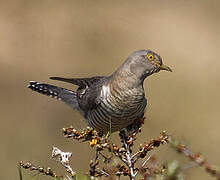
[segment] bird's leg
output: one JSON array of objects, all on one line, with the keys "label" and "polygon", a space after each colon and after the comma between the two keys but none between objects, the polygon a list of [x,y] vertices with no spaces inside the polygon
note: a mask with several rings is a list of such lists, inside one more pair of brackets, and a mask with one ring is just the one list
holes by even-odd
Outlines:
[{"label": "bird's leg", "polygon": [[[109,131],[107,133],[105,137],[106,140],[108,140],[108,138],[111,138],[111,134],[112,134],[111,129],[112,127],[111,119],[109,120]],[[112,140],[110,139],[110,140]]]},{"label": "bird's leg", "polygon": [[113,148],[112,143],[111,134],[112,134],[111,130],[112,126],[111,119],[109,121],[110,126],[109,130],[106,135],[105,138],[106,141],[109,141],[110,145],[111,150]]},{"label": "bird's leg", "polygon": [[107,139],[111,136],[111,132],[109,130],[105,136],[105,139]]},{"label": "bird's leg", "polygon": [[[112,130],[112,123],[111,118],[109,121],[110,129],[108,133],[110,138],[111,138]],[[110,140],[111,142],[111,139]]]}]

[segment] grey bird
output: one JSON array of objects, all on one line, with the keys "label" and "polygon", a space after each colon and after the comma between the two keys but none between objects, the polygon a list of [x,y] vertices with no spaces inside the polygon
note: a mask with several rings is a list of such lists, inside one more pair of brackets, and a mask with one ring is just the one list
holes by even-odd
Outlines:
[{"label": "grey bird", "polygon": [[62,81],[73,84],[78,86],[77,92],[70,90],[48,84],[31,81],[28,86],[32,90],[51,97],[56,98],[64,102],[72,108],[77,110],[83,115],[89,126],[90,126],[99,132],[105,133],[119,131],[133,123],[134,121],[143,117],[147,103],[143,86],[145,78],[162,70],[173,72],[170,68],[162,63],[162,58],[154,52],[150,50],[139,50],[132,53],[118,69],[110,76],[99,76],[88,78],[73,78],[51,77],[49,79]]}]

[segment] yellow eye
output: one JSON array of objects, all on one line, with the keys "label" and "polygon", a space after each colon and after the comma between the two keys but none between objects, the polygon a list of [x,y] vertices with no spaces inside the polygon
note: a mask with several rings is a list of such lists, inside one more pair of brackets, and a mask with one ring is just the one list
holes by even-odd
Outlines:
[{"label": "yellow eye", "polygon": [[153,61],[155,58],[154,54],[150,53],[149,53],[145,56],[147,56],[148,60]]}]

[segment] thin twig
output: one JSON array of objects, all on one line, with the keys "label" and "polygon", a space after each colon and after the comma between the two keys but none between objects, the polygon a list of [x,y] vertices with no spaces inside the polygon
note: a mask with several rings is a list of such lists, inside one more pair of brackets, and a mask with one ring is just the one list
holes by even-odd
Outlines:
[{"label": "thin twig", "polygon": [[148,161],[149,161],[152,156],[151,154],[147,159],[143,162],[142,167],[144,167]]},{"label": "thin twig", "polygon": [[42,174],[45,175],[53,177],[64,177],[61,175],[56,175],[56,173],[49,167],[46,168],[42,167],[37,167],[32,164],[33,163],[27,162],[29,163],[23,163],[21,160],[20,164],[20,168],[21,167],[25,169],[29,169],[31,171],[37,171]]},{"label": "thin twig", "polygon": [[191,161],[195,162],[198,166],[204,167],[207,173],[208,173],[217,179],[220,180],[220,169],[217,169],[217,168],[210,165],[207,161],[202,155],[198,153],[194,153],[185,145],[180,143],[179,141],[172,137],[170,137],[169,142],[173,148],[175,148],[178,152],[183,154],[188,157]]}]

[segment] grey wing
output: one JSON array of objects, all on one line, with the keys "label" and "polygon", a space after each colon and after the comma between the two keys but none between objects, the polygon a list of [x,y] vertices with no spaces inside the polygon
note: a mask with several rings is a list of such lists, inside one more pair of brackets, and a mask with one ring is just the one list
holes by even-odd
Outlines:
[{"label": "grey wing", "polygon": [[73,84],[79,86],[80,88],[84,88],[88,87],[106,77],[102,76],[95,76],[97,77],[85,78],[70,78],[54,77],[50,77],[50,79],[55,80],[61,81]]},{"label": "grey wing", "polygon": [[67,82],[79,86],[76,92],[77,94],[77,99],[80,109],[82,109],[85,113],[90,110],[96,108],[97,106],[100,102],[100,94],[101,88],[103,84],[108,78],[104,76],[95,76],[97,77],[85,78],[70,78],[54,77],[50,77],[50,79],[55,80],[57,80]]},{"label": "grey wing", "polygon": [[85,88],[78,88],[77,91],[77,100],[80,108],[86,112],[92,109],[94,109],[98,106],[100,102],[100,98],[101,84],[94,84],[89,87]]}]

